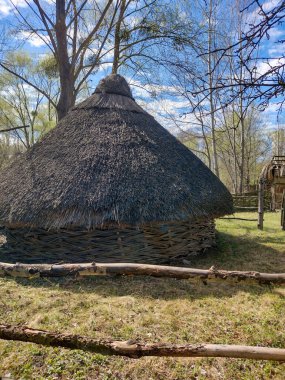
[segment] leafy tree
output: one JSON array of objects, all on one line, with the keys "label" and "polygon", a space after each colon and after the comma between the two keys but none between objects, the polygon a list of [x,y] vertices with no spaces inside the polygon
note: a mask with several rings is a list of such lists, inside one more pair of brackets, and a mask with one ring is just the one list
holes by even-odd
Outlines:
[{"label": "leafy tree", "polygon": [[[8,0],[13,8],[18,22],[17,27],[18,38],[37,37],[45,45],[57,64],[45,68],[49,70],[56,67],[59,77],[59,96],[55,102],[42,86],[29,77],[26,73],[21,73],[8,57],[0,63],[0,66],[10,73],[16,76],[47,98],[57,110],[58,118],[61,119],[75,103],[76,98],[84,83],[106,53],[104,49],[107,40],[113,27],[113,23],[106,23],[107,12],[112,9],[113,15],[117,12],[119,0],[113,6],[113,1],[99,2],[91,0],[56,0],[54,4],[42,2],[38,0],[26,1],[27,8],[21,8],[12,0]],[[94,55],[91,63],[89,59],[90,54]]]},{"label": "leafy tree", "polygon": [[160,62],[159,48],[171,46],[178,46],[192,41],[188,33],[190,22],[182,17],[171,2],[167,3],[157,0],[106,0],[102,2],[94,0],[56,0],[52,3],[47,4],[38,0],[26,1],[27,7],[21,8],[12,0],[8,0],[13,7],[18,24],[16,25],[18,38],[23,40],[32,37],[37,37],[46,47],[51,54],[43,66],[43,68],[48,75],[58,74],[59,95],[57,99],[53,99],[43,86],[31,79],[27,73],[21,73],[7,57],[0,64],[4,69],[20,78],[47,98],[57,111],[58,119],[62,118],[75,103],[76,99],[90,77],[104,64],[112,64],[112,73],[117,73],[120,67],[124,67],[135,72],[147,72],[146,64]]},{"label": "leafy tree", "polygon": [[[32,87],[26,84],[24,80],[8,72],[3,72],[0,77],[0,83],[2,90],[0,101],[0,121],[1,125],[0,129],[10,128],[14,128],[18,126],[27,126],[27,128],[16,130],[10,133],[16,138],[19,139],[25,148],[29,148],[38,140],[50,129],[56,124],[55,111],[50,104],[45,101],[45,97],[39,92]],[[48,87],[52,87],[49,83],[49,79],[43,75],[42,68],[34,64],[32,59],[26,52],[14,52],[9,54],[9,58],[13,64],[17,68],[19,72],[23,73],[27,72],[34,82],[45,82],[48,92]]]}]

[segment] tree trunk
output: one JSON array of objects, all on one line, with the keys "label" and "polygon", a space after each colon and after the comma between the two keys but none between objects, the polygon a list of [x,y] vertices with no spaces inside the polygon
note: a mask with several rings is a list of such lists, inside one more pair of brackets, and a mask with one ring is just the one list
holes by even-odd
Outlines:
[{"label": "tree trunk", "polygon": [[142,343],[132,340],[126,341],[106,340],[102,340],[76,335],[51,332],[29,328],[24,326],[16,326],[0,324],[0,339],[35,343],[47,346],[58,347],[62,347],[72,349],[78,349],[104,355],[124,356],[136,359],[146,356],[167,357],[220,357],[245,358],[259,360],[266,360],[285,361],[285,349],[262,347],[234,345],[210,344],[192,344],[178,345],[166,343]]},{"label": "tree trunk", "polygon": [[243,111],[242,100],[240,100],[240,115],[241,135],[241,152],[240,171],[240,180],[239,193],[242,194],[244,193],[244,184],[245,164],[245,139],[244,122]]},{"label": "tree trunk", "polygon": [[[240,84],[239,105],[239,117],[241,129],[241,142],[240,140],[241,148],[240,173],[240,180],[239,193],[242,194],[244,193],[244,186],[245,164],[245,125],[244,121],[245,116],[243,102],[243,94],[242,87]],[[241,83],[244,75],[243,70],[243,60],[242,53],[241,53],[239,65],[240,65],[240,78]],[[240,13],[239,18],[239,24],[238,35],[239,41],[242,37],[242,17]],[[240,43],[240,49],[242,46],[240,41]]]},{"label": "tree trunk", "polygon": [[212,159],[213,165],[213,171],[219,179],[219,172],[218,159],[216,141],[215,118],[215,109],[213,95],[213,89],[214,85],[213,80],[212,55],[214,50],[212,45],[213,41],[213,32],[214,24],[212,19],[213,15],[213,7],[212,0],[210,0],[209,7],[208,30],[208,59],[209,85],[210,91],[209,95],[210,109],[211,135],[212,139],[213,161]]},{"label": "tree trunk", "polygon": [[233,147],[234,147],[233,151],[234,155],[234,176],[235,180],[234,187],[234,193],[237,194],[238,192],[238,164],[237,160],[236,143],[236,130],[234,127],[233,134]]},{"label": "tree trunk", "polygon": [[5,276],[33,278],[31,277],[60,277],[69,276],[124,275],[145,275],[157,277],[165,277],[181,279],[199,279],[204,282],[209,281],[221,281],[230,280],[236,282],[244,281],[253,282],[261,284],[285,284],[285,273],[278,273],[272,274],[268,273],[233,271],[218,270],[213,267],[209,269],[201,269],[145,264],[125,263],[90,263],[68,264],[18,264],[0,263],[0,275]]},{"label": "tree trunk", "polygon": [[121,3],[119,15],[115,30],[114,50],[113,64],[112,69],[112,74],[117,74],[118,69],[119,65],[120,56],[120,52],[121,32],[121,27],[124,16],[124,15],[126,8],[126,0],[122,0]]},{"label": "tree trunk", "polygon": [[59,67],[60,85],[60,95],[59,100],[57,106],[58,120],[61,120],[74,105],[75,103],[75,87],[74,70],[69,60],[68,52],[67,35],[66,15],[65,4],[65,0],[56,0],[56,20],[55,29],[57,44],[57,52],[58,56],[57,59]]},{"label": "tree trunk", "polygon": [[64,117],[65,117],[68,112],[75,104],[74,85],[73,81],[71,77],[65,74],[63,74],[60,79],[61,92],[60,95],[58,103],[56,109],[57,109],[58,121],[59,121]]},{"label": "tree trunk", "polygon": [[212,164],[211,160],[211,156],[210,152],[209,145],[207,138],[207,136],[205,132],[203,122],[201,122],[201,126],[202,132],[203,137],[206,149],[208,161],[208,167],[211,169]]}]

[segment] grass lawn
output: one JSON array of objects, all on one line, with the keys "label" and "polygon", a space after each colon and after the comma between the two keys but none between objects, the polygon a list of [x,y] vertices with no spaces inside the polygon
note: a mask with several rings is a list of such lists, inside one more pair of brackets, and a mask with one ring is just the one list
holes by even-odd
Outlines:
[{"label": "grass lawn", "polygon": [[[98,277],[84,280],[28,280],[0,278],[0,322],[13,324],[24,323],[31,327],[54,331],[67,332],[103,338],[138,339],[145,342],[208,343],[241,344],[280,347],[285,348],[285,288],[223,283],[205,285],[199,282],[195,283],[183,280],[136,277],[107,278]],[[196,358],[191,359],[153,358],[131,359],[94,355],[80,351],[44,347],[26,343],[0,341],[0,376],[9,373],[13,379],[88,379],[109,380],[113,379],[174,380],[210,379],[245,380],[285,379],[285,364],[273,362],[232,359]],[[218,247],[202,257],[193,258],[190,265],[194,267],[207,268],[213,265],[220,269],[254,270],[272,272],[285,272],[285,231],[281,230],[279,224],[280,214],[269,213],[265,215],[264,231],[257,230],[256,223],[234,220],[217,220]],[[243,213],[236,216],[257,217],[252,213]]]}]

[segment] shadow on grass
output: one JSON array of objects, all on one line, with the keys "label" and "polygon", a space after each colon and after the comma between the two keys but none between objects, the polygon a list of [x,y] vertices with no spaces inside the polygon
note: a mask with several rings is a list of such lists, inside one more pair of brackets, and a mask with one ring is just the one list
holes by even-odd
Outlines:
[{"label": "shadow on grass", "polygon": [[276,291],[279,289],[268,285],[264,286],[239,283],[240,284],[228,283],[213,283],[205,284],[200,281],[194,282],[186,280],[180,280],[165,278],[148,278],[141,276],[135,277],[131,277],[87,278],[82,280],[74,279],[51,279],[53,280],[42,279],[28,280],[19,278],[15,279],[10,278],[6,281],[16,282],[20,286],[39,289],[40,292],[46,289],[55,291],[58,295],[63,294],[62,297],[68,297],[68,293],[82,294],[82,300],[85,294],[95,294],[103,298],[114,297],[118,297],[118,303],[120,302],[119,297],[124,297],[129,296],[138,299],[174,300],[187,301],[210,298],[215,299],[231,298],[236,294],[240,292],[247,293],[255,298],[263,294],[272,293],[276,294],[280,298],[285,299],[284,293]]},{"label": "shadow on grass", "polygon": [[[199,281],[180,280],[167,278],[158,278],[138,276],[99,277],[95,276],[91,278],[79,279],[64,278],[58,279],[54,278],[50,279],[35,279],[29,280],[17,278],[18,279],[7,279],[7,281],[15,281],[22,286],[53,289],[60,292],[83,293],[94,293],[103,297],[114,297],[131,296],[137,298],[150,298],[167,300],[172,299],[185,299],[189,300],[193,299],[209,297],[220,298],[231,297],[238,292],[246,292],[256,296],[270,292],[275,292],[274,288],[267,286],[251,285],[243,283],[235,284],[228,281],[216,283],[210,283],[206,285]],[[217,269],[252,270],[263,272],[285,272],[285,252],[281,252],[259,243],[254,239],[246,237],[237,237],[224,233],[218,233],[217,247],[199,256],[191,258],[187,266],[199,268],[210,268],[213,264]],[[281,293],[277,293],[281,297],[285,296]],[[0,256],[0,260],[4,260]]]},{"label": "shadow on grass", "polygon": [[217,246],[208,250],[205,254],[195,257],[191,261],[191,267],[208,268],[212,265],[219,269],[247,271],[272,272],[281,273],[285,272],[285,244],[284,246],[284,250],[281,251],[264,244],[276,243],[280,243],[280,238],[257,236],[251,238],[249,235],[240,236],[236,236],[223,232],[219,232],[217,236]]}]

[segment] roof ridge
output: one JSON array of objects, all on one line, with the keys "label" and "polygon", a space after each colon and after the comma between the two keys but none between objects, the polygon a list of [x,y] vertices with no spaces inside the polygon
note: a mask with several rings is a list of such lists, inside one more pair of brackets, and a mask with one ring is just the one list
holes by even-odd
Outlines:
[{"label": "roof ridge", "polygon": [[119,109],[131,112],[139,113],[148,114],[142,107],[138,105],[134,99],[126,96],[117,94],[109,93],[95,93],[88,98],[74,107],[73,106],[72,110],[87,109],[97,108],[106,109]]}]

